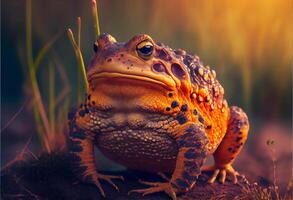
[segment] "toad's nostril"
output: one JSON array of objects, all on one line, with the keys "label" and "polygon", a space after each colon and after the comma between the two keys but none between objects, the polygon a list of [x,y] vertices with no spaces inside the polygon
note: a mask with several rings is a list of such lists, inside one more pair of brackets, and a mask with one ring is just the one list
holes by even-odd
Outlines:
[{"label": "toad's nostril", "polygon": [[162,63],[155,63],[153,66],[153,70],[157,72],[166,72],[166,68],[165,67]]},{"label": "toad's nostril", "polygon": [[185,78],[185,73],[181,66],[179,64],[175,63],[174,62],[171,66],[172,73],[178,78],[181,80]]}]

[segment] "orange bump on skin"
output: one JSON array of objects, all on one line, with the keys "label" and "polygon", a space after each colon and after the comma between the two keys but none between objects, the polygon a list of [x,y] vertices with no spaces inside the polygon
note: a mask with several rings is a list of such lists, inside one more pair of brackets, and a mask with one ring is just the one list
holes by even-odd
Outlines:
[{"label": "orange bump on skin", "polygon": [[199,68],[198,71],[199,75],[202,76],[204,75],[204,70],[201,68]]},{"label": "orange bump on skin", "polygon": [[204,88],[200,88],[198,94],[204,98],[208,95],[208,91]]}]

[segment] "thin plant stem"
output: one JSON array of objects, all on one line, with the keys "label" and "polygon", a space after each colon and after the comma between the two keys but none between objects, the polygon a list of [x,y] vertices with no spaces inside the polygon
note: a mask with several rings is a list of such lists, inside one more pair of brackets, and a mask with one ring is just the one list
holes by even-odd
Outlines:
[{"label": "thin plant stem", "polygon": [[28,101],[27,98],[25,101],[16,113],[14,114],[13,115],[8,121],[1,129],[0,133],[1,133],[8,128],[11,123],[16,119],[18,115],[22,112],[26,105]]},{"label": "thin plant stem", "polygon": [[57,68],[59,74],[64,85],[63,89],[62,90],[58,95],[56,98],[55,105],[56,106],[58,106],[70,91],[71,88],[70,87],[69,81],[65,71],[64,72],[64,67],[60,61],[56,58],[53,59],[54,63]]},{"label": "thin plant stem", "polygon": [[75,51],[76,56],[79,62],[81,67],[84,80],[85,86],[86,86],[86,90],[87,92],[89,87],[88,84],[88,80],[87,82],[85,67],[83,57],[81,52],[77,45],[75,40],[74,37],[72,30],[69,27],[68,31],[68,35],[71,43]]},{"label": "thin plant stem", "polygon": [[96,38],[98,38],[100,35],[100,29],[99,22],[98,13],[97,4],[96,0],[92,0],[92,12],[94,20],[94,25],[96,34]]},{"label": "thin plant stem", "polygon": [[51,62],[49,65],[49,115],[50,129],[52,133],[51,137],[52,136],[55,134],[55,72],[54,67]]},{"label": "thin plant stem", "polygon": [[[81,73],[80,73],[82,66],[80,62],[79,63],[80,67],[77,67],[77,101],[78,103],[82,101],[82,87],[83,89],[82,80]],[[77,39],[77,43],[78,49],[80,49],[80,45],[81,31],[81,19],[82,18],[78,17],[78,26]]]},{"label": "thin plant stem", "polygon": [[77,42],[78,48],[80,48],[81,36],[81,19],[82,18],[78,17],[78,35],[77,33],[78,38]]},{"label": "thin plant stem", "polygon": [[38,111],[40,114],[42,121],[46,134],[42,134],[42,139],[44,142],[44,146],[46,150],[46,151],[50,153],[51,151],[50,145],[48,139],[48,134],[50,134],[50,131],[48,119],[46,115],[45,109],[42,101],[36,77],[35,69],[33,61],[32,49],[32,45],[31,18],[31,12],[32,14],[31,7],[31,0],[27,0],[26,3],[26,42],[28,66],[30,78],[31,79],[32,87],[37,107],[38,107]]},{"label": "thin plant stem", "polygon": [[51,48],[53,45],[61,35],[62,32],[60,32],[58,33],[45,44],[41,49],[37,55],[35,60],[34,61],[33,66],[34,64],[35,71],[37,71],[40,64],[43,59],[47,53]]}]

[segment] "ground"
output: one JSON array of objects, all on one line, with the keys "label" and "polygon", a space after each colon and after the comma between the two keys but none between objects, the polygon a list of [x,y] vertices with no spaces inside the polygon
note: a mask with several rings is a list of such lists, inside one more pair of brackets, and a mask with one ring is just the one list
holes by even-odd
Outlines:
[{"label": "ground", "polygon": [[[67,154],[62,152],[50,154],[42,154],[37,158],[25,161],[18,161],[3,170],[1,177],[1,195],[3,199],[35,199],[40,200],[44,199],[49,200],[69,199],[76,200],[86,200],[103,199],[99,193],[98,189],[92,185],[79,182],[74,176],[70,167]],[[195,187],[189,192],[183,195],[178,196],[179,200],[199,199],[203,200],[208,199],[257,199],[253,191],[264,192],[261,187],[253,184],[249,184],[244,176],[239,177],[239,183],[235,185],[229,180],[224,184],[216,183],[212,185],[205,182],[210,174],[203,174],[199,179]],[[160,200],[169,199],[169,197],[162,193],[150,195],[143,197],[139,194],[132,194],[128,195],[128,190],[145,187],[137,182],[139,179],[151,181],[162,181],[159,176],[135,171],[120,171],[113,174],[125,176],[125,182],[119,181],[115,182],[120,189],[120,193],[106,183],[102,183],[107,195],[106,199],[117,200],[134,200],[138,199],[145,200]]]}]

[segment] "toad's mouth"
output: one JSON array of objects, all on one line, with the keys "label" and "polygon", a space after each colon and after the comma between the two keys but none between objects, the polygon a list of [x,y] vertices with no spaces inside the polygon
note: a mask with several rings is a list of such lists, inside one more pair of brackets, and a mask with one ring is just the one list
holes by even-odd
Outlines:
[{"label": "toad's mouth", "polygon": [[107,81],[111,81],[111,79],[131,80],[135,81],[136,80],[148,83],[159,85],[168,90],[174,90],[175,84],[174,82],[170,81],[168,81],[157,78],[152,77],[145,74],[137,74],[125,73],[115,72],[101,71],[103,72],[99,72],[93,73],[88,76],[88,80],[91,85],[91,83],[92,81],[100,79],[106,79]]}]

